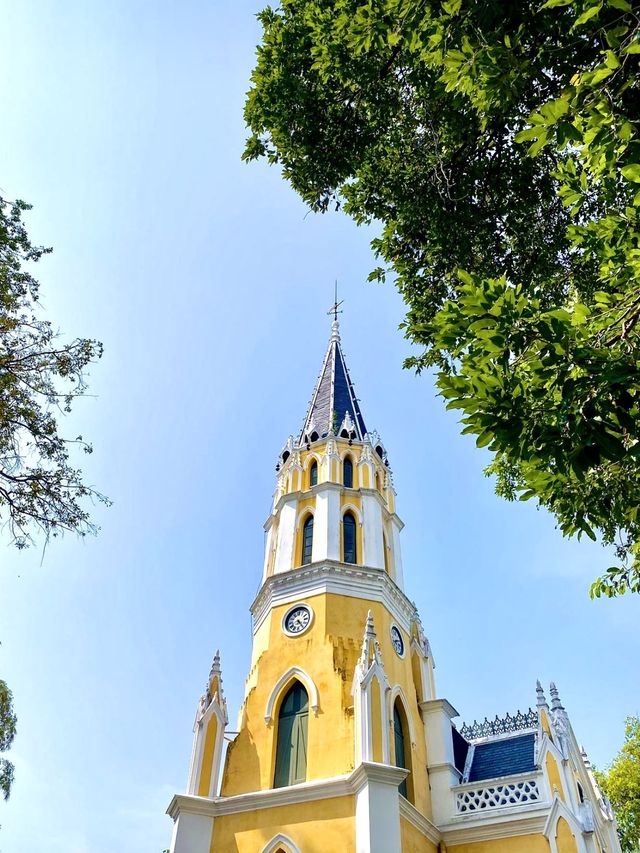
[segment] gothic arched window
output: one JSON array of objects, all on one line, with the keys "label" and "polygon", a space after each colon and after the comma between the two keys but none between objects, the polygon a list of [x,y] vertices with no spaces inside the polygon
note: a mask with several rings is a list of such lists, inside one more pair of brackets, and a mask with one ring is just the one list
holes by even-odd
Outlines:
[{"label": "gothic arched window", "polygon": [[311,563],[312,557],[313,533],[314,519],[313,515],[309,515],[306,519],[303,526],[302,541],[302,555],[301,564],[304,565]]},{"label": "gothic arched window", "polygon": [[278,717],[276,757],[274,781],[274,788],[283,787],[306,781],[307,753],[308,694],[300,682],[295,681],[282,701]]},{"label": "gothic arched window", "polygon": [[343,518],[343,559],[345,563],[357,564],[356,522],[355,518],[351,512],[346,512]]},{"label": "gothic arched window", "polygon": [[350,457],[345,457],[343,465],[343,483],[345,487],[349,488],[353,488],[353,464]]},{"label": "gothic arched window", "polygon": [[[404,712],[399,703],[399,699],[394,703],[393,714],[394,746],[395,766],[405,768],[410,770],[410,745],[405,742],[409,739],[405,738],[406,726],[404,718]],[[399,793],[408,799],[408,792],[407,779],[405,778],[398,787]]]},{"label": "gothic arched window", "polygon": [[309,471],[309,481],[310,487],[317,485],[318,479],[318,469],[317,462],[314,460],[311,464]]}]

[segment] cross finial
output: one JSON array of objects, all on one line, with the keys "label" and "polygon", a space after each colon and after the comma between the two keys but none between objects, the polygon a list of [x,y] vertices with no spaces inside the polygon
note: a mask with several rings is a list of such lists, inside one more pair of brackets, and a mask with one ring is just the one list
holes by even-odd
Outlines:
[{"label": "cross finial", "polygon": [[327,313],[334,315],[334,323],[337,323],[338,316],[337,318],[338,313],[342,313],[342,310],[340,310],[340,306],[343,304],[344,300],[338,302],[338,298],[337,280],[335,280],[334,295],[334,303],[331,307]]}]

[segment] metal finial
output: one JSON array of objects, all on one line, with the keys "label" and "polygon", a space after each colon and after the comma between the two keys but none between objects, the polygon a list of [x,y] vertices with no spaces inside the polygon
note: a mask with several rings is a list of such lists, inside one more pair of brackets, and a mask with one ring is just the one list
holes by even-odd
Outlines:
[{"label": "metal finial", "polygon": [[343,304],[344,300],[338,301],[338,292],[337,279],[335,280],[334,295],[334,303],[331,307],[327,313],[334,315],[334,323],[337,328],[338,321],[338,314],[343,313],[340,307]]}]

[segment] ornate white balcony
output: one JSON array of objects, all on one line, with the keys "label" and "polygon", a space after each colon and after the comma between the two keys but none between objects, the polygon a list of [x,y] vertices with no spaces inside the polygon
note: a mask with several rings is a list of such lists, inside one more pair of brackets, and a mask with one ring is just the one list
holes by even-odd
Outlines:
[{"label": "ornate white balcony", "polygon": [[526,773],[498,779],[467,783],[454,787],[456,815],[469,814],[540,802],[544,797],[541,781],[542,773]]}]

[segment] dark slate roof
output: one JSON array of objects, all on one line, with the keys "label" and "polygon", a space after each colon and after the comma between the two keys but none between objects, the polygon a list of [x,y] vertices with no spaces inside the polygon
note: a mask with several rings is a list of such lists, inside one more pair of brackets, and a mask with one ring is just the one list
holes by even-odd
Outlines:
[{"label": "dark slate roof", "polygon": [[455,727],[452,727],[452,737],[454,756],[454,765],[461,773],[464,772],[467,755],[469,748],[469,743],[460,733]]},{"label": "dark slate roof", "polygon": [[336,434],[340,434],[344,419],[347,413],[353,427],[350,436],[362,441],[367,431],[341,349],[337,322],[334,322],[329,345],[300,436],[301,443],[315,431],[320,438],[326,436],[332,427]]},{"label": "dark slate roof", "polygon": [[469,782],[491,779],[504,776],[532,771],[535,769],[534,753],[535,745],[535,733],[528,733],[522,735],[476,744],[469,778]]}]

